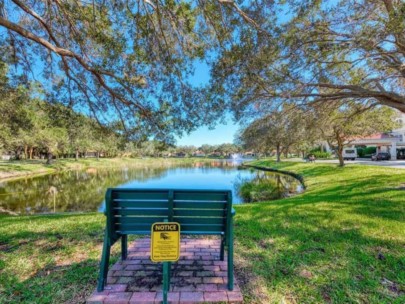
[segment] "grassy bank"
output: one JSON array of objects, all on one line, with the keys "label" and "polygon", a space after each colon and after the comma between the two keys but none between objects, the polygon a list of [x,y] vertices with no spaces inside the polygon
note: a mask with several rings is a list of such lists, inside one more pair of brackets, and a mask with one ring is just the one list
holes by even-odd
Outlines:
[{"label": "grassy bank", "polygon": [[[246,303],[403,303],[405,299],[405,213],[404,208],[405,186],[405,171],[380,167],[353,165],[341,168],[329,164],[283,163],[261,161],[254,164],[291,171],[303,175],[308,188],[304,194],[282,200],[238,206],[235,226],[236,250],[236,274],[243,291]],[[98,213],[43,216],[0,216],[0,303],[82,303],[95,287],[102,242],[103,216]],[[114,261],[117,257],[119,246],[114,246]]]},{"label": "grassy bank", "polygon": [[206,161],[210,159],[190,158],[147,158],[143,159],[137,158],[138,159],[128,158],[101,158],[98,160],[94,158],[88,158],[84,159],[79,159],[77,162],[73,159],[59,159],[55,160],[49,165],[46,164],[46,160],[32,160],[10,161],[0,161],[0,181],[24,177],[24,176],[33,175],[46,174],[66,170],[80,170],[88,168],[98,168],[121,167],[127,166],[128,167],[146,167],[154,165],[172,165],[196,162],[197,161]]},{"label": "grassy bank", "polygon": [[288,199],[241,206],[237,208],[237,267],[244,284],[244,294],[248,302],[265,303],[405,303],[405,204],[404,171],[371,166],[352,165],[342,168],[327,164],[283,163],[264,161],[256,161],[254,165],[265,166],[294,172],[303,176],[308,187],[305,193]]},{"label": "grassy bank", "polygon": [[75,215],[28,216],[19,217],[0,216],[0,303],[84,303],[85,299],[92,291],[96,283],[97,271],[100,256],[104,223],[102,214],[77,214]]}]

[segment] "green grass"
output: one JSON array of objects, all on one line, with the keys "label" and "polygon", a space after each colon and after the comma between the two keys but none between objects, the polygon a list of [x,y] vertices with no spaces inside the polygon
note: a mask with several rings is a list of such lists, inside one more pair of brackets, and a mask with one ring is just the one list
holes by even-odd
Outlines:
[{"label": "green grass", "polygon": [[[308,188],[304,193],[287,199],[236,206],[235,237],[235,257],[236,275],[243,292],[246,303],[405,303],[405,220],[404,204],[405,192],[405,170],[369,166],[351,165],[341,168],[331,164],[279,163],[258,160],[255,164],[294,172],[303,175]],[[101,249],[104,218],[99,213],[37,216],[0,216],[0,303],[83,303],[95,288]],[[113,262],[117,260],[119,245],[114,245]]]},{"label": "green grass", "polygon": [[77,303],[84,302],[95,286],[103,236],[102,235],[104,223],[102,214],[87,214],[38,216],[24,216],[20,217],[0,216],[0,303]]},{"label": "green grass", "polygon": [[277,163],[270,161],[255,161],[254,165],[265,166],[294,172],[303,175],[308,188],[305,193],[287,199],[241,206],[237,207],[236,234],[237,269],[244,284],[243,289],[247,302],[265,303],[405,303],[405,214],[404,205],[405,191],[402,187],[405,182],[405,171],[371,166],[352,165],[341,168],[329,164]]}]

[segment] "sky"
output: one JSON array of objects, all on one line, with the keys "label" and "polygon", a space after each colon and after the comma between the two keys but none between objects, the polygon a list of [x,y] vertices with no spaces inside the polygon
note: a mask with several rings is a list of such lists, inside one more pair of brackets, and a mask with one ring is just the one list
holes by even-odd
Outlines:
[{"label": "sky", "polygon": [[188,135],[186,135],[181,138],[177,139],[177,145],[181,146],[188,145],[200,146],[204,144],[216,145],[224,143],[233,143],[234,137],[238,130],[239,126],[232,122],[233,121],[228,117],[226,125],[222,124],[218,124],[213,130],[209,130],[208,127],[202,127]]},{"label": "sky", "polygon": [[[229,115],[225,120],[225,124],[218,124],[211,130],[207,127],[201,127],[187,135],[186,133],[182,138],[177,138],[177,145],[183,146],[188,145],[200,146],[204,144],[216,145],[224,143],[233,143],[235,134],[236,134],[239,128],[239,125],[234,123]],[[194,76],[190,80],[191,83],[195,85],[203,85],[208,83],[210,78],[209,73],[209,69],[207,65],[203,62],[197,62],[194,64],[195,68],[195,72]]]}]

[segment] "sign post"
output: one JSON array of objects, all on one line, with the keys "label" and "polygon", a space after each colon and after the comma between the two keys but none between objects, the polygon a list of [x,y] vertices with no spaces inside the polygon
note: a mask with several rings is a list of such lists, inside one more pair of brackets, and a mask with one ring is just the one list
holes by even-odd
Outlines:
[{"label": "sign post", "polygon": [[152,225],[151,230],[151,260],[154,262],[163,262],[163,303],[166,304],[167,302],[167,295],[169,287],[170,281],[170,270],[171,262],[177,261],[180,256],[180,224],[175,222],[157,222]]}]

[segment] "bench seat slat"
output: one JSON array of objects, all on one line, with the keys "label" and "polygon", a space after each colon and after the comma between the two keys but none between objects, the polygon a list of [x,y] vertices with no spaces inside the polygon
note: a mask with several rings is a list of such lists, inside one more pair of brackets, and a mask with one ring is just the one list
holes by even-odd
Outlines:
[{"label": "bench seat slat", "polygon": [[140,215],[151,216],[164,216],[168,214],[168,208],[114,208],[114,213],[117,215],[137,215],[142,216]]},{"label": "bench seat slat", "polygon": [[112,198],[115,199],[148,199],[152,200],[161,199],[168,199],[168,191],[166,191],[160,190],[162,191],[150,190],[151,191],[145,190],[138,191],[131,189],[114,189],[112,193]]},{"label": "bench seat slat", "polygon": [[182,200],[188,200],[209,201],[226,201],[227,197],[226,193],[222,192],[197,192],[199,191],[191,192],[184,191],[186,192],[180,191],[176,191],[174,194],[174,199],[175,201]]},{"label": "bench seat slat", "polygon": [[174,216],[186,216],[193,217],[191,216],[198,217],[224,217],[226,214],[225,210],[217,209],[210,209],[206,210],[198,209],[174,209]]},{"label": "bench seat slat", "polygon": [[217,224],[224,225],[225,223],[225,217],[211,217],[207,218],[199,217],[175,217],[172,219],[176,222],[180,223],[181,225],[188,224],[198,224],[202,225],[207,224]]},{"label": "bench seat slat", "polygon": [[184,202],[186,201],[176,202],[175,200],[174,205],[174,209],[179,208],[196,209],[200,209],[198,208],[205,209],[219,209],[223,210],[226,206],[225,203],[219,202],[213,202],[209,201],[205,202],[197,201],[199,202],[190,201]]},{"label": "bench seat slat", "polygon": [[168,206],[168,201],[163,201],[152,200],[148,201],[142,200],[143,201],[125,200],[114,200],[114,206],[117,207],[127,207],[146,208],[167,208]]},{"label": "bench seat slat", "polygon": [[151,225],[156,222],[164,222],[165,219],[167,219],[167,216],[162,217],[150,216],[145,217],[145,216],[140,217],[132,216],[121,216],[119,217],[114,217],[114,222],[117,224],[123,224],[138,223],[147,224]]}]

